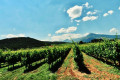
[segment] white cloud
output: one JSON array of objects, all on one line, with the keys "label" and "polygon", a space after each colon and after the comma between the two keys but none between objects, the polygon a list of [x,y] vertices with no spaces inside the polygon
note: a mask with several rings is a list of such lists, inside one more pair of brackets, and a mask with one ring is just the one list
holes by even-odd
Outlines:
[{"label": "white cloud", "polygon": [[62,41],[68,39],[70,40],[71,38],[74,39],[83,37],[89,35],[91,33],[80,34],[76,34],[69,33],[65,34],[56,36],[53,36],[51,37],[52,41]]},{"label": "white cloud", "polygon": [[107,12],[111,15],[112,13],[113,15],[113,10],[111,10]]},{"label": "white cloud", "polygon": [[85,18],[84,16],[82,20],[85,21],[91,20],[92,21],[97,19],[99,17],[97,16],[86,16]]},{"label": "white cloud", "polygon": [[17,37],[25,37],[25,34],[18,34]]},{"label": "white cloud", "polygon": [[79,23],[76,24],[79,25]]},{"label": "white cloud", "polygon": [[119,11],[120,9],[120,5],[118,9]]},{"label": "white cloud", "polygon": [[84,36],[86,36],[90,34],[91,33],[85,33]]},{"label": "white cloud", "polygon": [[84,4],[87,8],[89,5],[89,3],[87,2]]},{"label": "white cloud", "polygon": [[71,37],[73,39],[82,37],[82,35],[80,34],[74,34],[68,33],[70,34],[65,34],[57,36],[53,36],[51,37],[52,41],[62,41],[68,39],[70,40]]},{"label": "white cloud", "polygon": [[97,10],[93,11],[94,12],[89,11],[88,10],[87,15],[93,15],[97,13]]},{"label": "white cloud", "polygon": [[73,27],[75,26],[71,27],[66,28],[68,29],[62,28],[54,33],[57,33],[55,34],[64,33],[68,33],[73,32],[77,30],[77,27]]},{"label": "white cloud", "polygon": [[19,37],[25,37],[25,34],[19,34],[15,35],[13,34],[9,34],[7,35],[2,35],[0,36],[4,38],[8,38]]},{"label": "white cloud", "polygon": [[69,14],[69,18],[70,16],[72,20],[73,19],[77,18],[81,16],[83,7],[81,6],[76,5],[76,6],[73,7],[68,9],[67,12]]},{"label": "white cloud", "polygon": [[[67,12],[70,18],[71,18],[71,22],[73,22],[73,19],[81,17],[83,9],[83,8],[87,7],[85,8],[92,8],[94,6],[90,5],[89,4],[87,1],[86,3],[81,5],[81,6],[76,5],[68,9]],[[94,12],[91,12],[91,11],[86,14],[91,15],[98,13],[97,12],[97,10],[94,10]],[[76,20],[76,22],[77,22],[77,21]],[[79,20],[79,22],[80,22],[80,21]]]},{"label": "white cloud", "polygon": [[112,33],[117,33],[118,31],[116,28],[112,28],[112,30],[111,28],[109,32]]},{"label": "white cloud", "polygon": [[106,17],[104,16],[108,16],[108,13],[105,13],[103,16]]},{"label": "white cloud", "polygon": [[66,31],[66,29],[64,28],[62,28],[54,33],[58,34],[61,33],[65,33]]},{"label": "white cloud", "polygon": [[82,20],[75,20],[76,22],[80,22]]},{"label": "white cloud", "polygon": [[49,37],[51,37],[51,34],[48,34]]},{"label": "white cloud", "polygon": [[109,10],[108,12],[103,14],[104,18],[105,17],[109,15],[112,15],[114,11],[113,10]]},{"label": "white cloud", "polygon": [[87,1],[85,4],[82,5],[85,6],[87,8],[92,8],[93,6],[91,4],[91,7]]}]

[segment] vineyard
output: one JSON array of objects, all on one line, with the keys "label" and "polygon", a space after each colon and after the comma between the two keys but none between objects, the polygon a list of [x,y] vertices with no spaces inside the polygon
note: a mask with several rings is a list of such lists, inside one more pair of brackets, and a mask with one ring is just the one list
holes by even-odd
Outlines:
[{"label": "vineyard", "polygon": [[[110,63],[112,64],[108,66],[114,70],[108,74],[114,76],[109,79],[117,79],[120,78],[120,73],[119,75],[120,69],[119,71],[120,61],[120,45],[118,40],[114,41],[104,40],[104,42],[92,43],[86,44],[82,44],[80,45],[74,42],[73,43],[75,44],[66,44],[55,46],[48,46],[41,48],[26,49],[22,49],[14,51],[9,50],[3,51],[1,48],[0,53],[0,80],[42,80],[57,80],[55,79],[62,80],[68,80],[72,79],[82,80],[87,80],[87,78],[93,79],[92,78],[94,72],[91,66],[91,63],[88,63],[89,59],[93,62],[93,60],[98,61],[104,61],[102,62],[97,62],[104,65],[109,65],[107,64],[105,63]],[[95,75],[94,79],[102,77],[100,76],[96,77]],[[61,75],[66,76],[64,77],[60,77]],[[117,75],[117,78],[115,77],[113,77]],[[103,76],[102,80],[104,78]]]},{"label": "vineyard", "polygon": [[82,46],[80,47],[81,51],[85,52],[87,55],[94,57],[98,59],[103,60],[106,62],[110,62],[114,64],[112,65],[120,66],[120,45],[117,41],[113,41],[105,40],[104,43],[100,44],[102,43],[96,44],[98,45],[94,44],[93,46],[93,44],[86,46]]},{"label": "vineyard", "polygon": [[49,65],[53,66],[53,63],[58,62],[61,60],[62,60],[63,57],[67,55],[71,48],[69,46],[66,46],[62,47],[48,47],[41,49],[36,49],[24,50],[12,51],[8,51],[2,52],[4,51],[0,50],[0,67],[3,67],[1,66],[7,63],[8,68],[9,70],[9,65],[13,65],[12,69],[13,67],[14,69],[14,65],[17,63],[21,63],[21,66],[26,66],[24,67],[29,68],[32,64],[33,63],[37,61],[43,60],[47,62]]}]

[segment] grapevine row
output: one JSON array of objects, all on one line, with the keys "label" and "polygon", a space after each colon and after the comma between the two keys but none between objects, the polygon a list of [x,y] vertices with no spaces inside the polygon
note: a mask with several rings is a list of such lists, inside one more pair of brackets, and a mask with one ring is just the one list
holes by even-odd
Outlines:
[{"label": "grapevine row", "polygon": [[22,63],[20,64],[26,66],[26,68],[30,67],[33,62],[39,61],[43,59],[47,61],[45,62],[49,62],[47,63],[51,65],[52,64],[54,64],[52,63],[58,60],[63,58],[61,57],[63,57],[69,52],[70,48],[71,47],[66,46],[64,47],[50,47],[39,49],[24,50],[13,51],[9,51],[3,52],[4,51],[0,50],[0,66],[1,68],[1,63],[7,63],[8,65],[8,69],[9,67],[9,65],[13,65],[13,69],[14,67],[14,65],[18,62]]},{"label": "grapevine row", "polygon": [[114,63],[116,66],[118,62],[120,66],[120,43],[119,45],[118,41],[114,41],[113,43],[113,41],[105,40],[104,43],[100,44],[99,42],[99,45],[95,45],[95,43],[93,46],[93,44],[86,46],[81,46],[81,48],[80,49],[87,54],[96,58],[105,60],[106,61],[110,61],[114,62]]}]

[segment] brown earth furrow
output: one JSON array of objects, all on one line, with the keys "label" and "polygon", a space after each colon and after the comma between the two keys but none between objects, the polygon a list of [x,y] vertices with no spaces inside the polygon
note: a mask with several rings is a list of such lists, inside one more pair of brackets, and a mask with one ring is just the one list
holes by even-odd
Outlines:
[{"label": "brown earth furrow", "polygon": [[[69,65],[68,63],[67,67],[63,67],[63,66],[59,68],[58,72],[57,70],[57,75],[59,75],[58,80],[66,80],[66,78],[64,78],[69,76],[72,77],[76,78],[72,80],[119,80],[120,78],[120,76],[118,75],[113,74],[106,71],[104,71],[104,68],[108,70],[112,68],[111,67],[109,68],[102,66],[101,67],[102,64],[97,60],[93,58],[87,59],[90,57],[85,54],[83,54],[84,58],[84,63],[86,67],[91,73],[92,74],[89,74],[83,73],[79,71],[76,69],[74,69],[74,62],[73,64],[74,58],[71,56],[69,59]],[[73,51],[72,49],[68,55],[70,56],[71,55],[73,55]],[[65,61],[68,60],[68,56],[67,56],[65,60]],[[99,69],[95,66],[97,66],[101,69]],[[68,78],[67,80],[69,80]]]}]

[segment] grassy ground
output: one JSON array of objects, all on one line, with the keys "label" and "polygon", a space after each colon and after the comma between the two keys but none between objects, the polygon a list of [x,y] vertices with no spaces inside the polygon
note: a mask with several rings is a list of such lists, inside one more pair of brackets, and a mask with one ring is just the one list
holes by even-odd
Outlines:
[{"label": "grassy ground", "polygon": [[12,71],[8,71],[7,69],[9,69],[7,67],[3,68],[0,69],[0,80],[56,80],[56,76],[58,76],[54,73],[51,73],[51,71],[49,71],[49,65],[47,63],[41,62],[42,63],[38,62],[32,65],[35,66],[33,65],[37,64],[37,68],[35,65],[36,69],[25,73],[26,68],[24,67],[22,67]]},{"label": "grassy ground", "polygon": [[83,76],[89,79],[98,80],[96,79],[102,80],[100,79],[111,80],[120,80],[120,70],[112,66],[108,65],[105,63],[103,63],[103,62],[96,59],[92,57],[88,56],[84,53],[83,52],[84,58],[84,62],[86,66],[91,72],[91,74],[87,74]]}]

